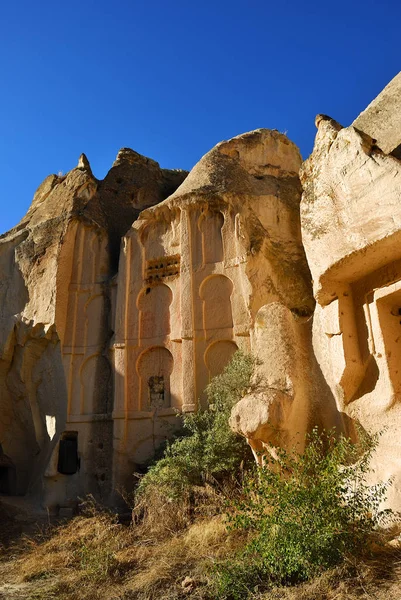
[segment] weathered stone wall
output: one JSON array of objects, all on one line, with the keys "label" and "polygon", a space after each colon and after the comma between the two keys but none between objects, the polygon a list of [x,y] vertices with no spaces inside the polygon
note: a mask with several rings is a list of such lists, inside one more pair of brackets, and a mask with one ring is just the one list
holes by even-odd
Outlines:
[{"label": "weathered stone wall", "polygon": [[[313,344],[318,362],[340,409],[369,432],[383,432],[375,457],[376,477],[383,479],[395,478],[390,490],[389,503],[398,510],[401,506],[401,283],[401,162],[392,154],[386,154],[369,135],[353,126],[344,128],[328,117],[318,116],[317,121],[318,130],[313,153],[304,164],[301,173],[304,192],[301,207],[303,240],[314,283],[315,296],[318,302],[314,315]],[[360,127],[369,122],[369,134],[382,140],[389,123],[367,120],[368,113],[373,104],[354,122]],[[401,110],[400,95],[392,98],[391,106]],[[400,131],[393,131],[393,140],[400,135]],[[386,113],[382,97],[381,110]]]},{"label": "weathered stone wall", "polygon": [[395,76],[383,90],[356,119],[352,124],[352,126],[362,131],[373,138],[378,147],[386,154],[392,154],[401,160],[401,116],[400,109],[401,87],[401,72]]},{"label": "weathered stone wall", "polygon": [[68,223],[75,213],[83,208],[96,191],[96,184],[90,172],[84,167],[77,167],[65,177],[50,176],[40,187],[24,220],[13,231],[0,237],[0,253],[2,265],[1,292],[1,337],[0,341],[1,367],[1,404],[2,426],[0,437],[4,452],[12,459],[16,467],[18,494],[33,490],[41,494],[43,482],[41,477],[60,433],[64,429],[67,415],[67,389],[62,357],[63,327],[57,325],[61,316],[63,300],[58,305],[58,297],[68,294],[68,281],[65,277],[63,260],[59,261],[63,240],[67,236]]},{"label": "weathered stone wall", "polygon": [[232,409],[231,428],[247,438],[257,458],[278,446],[303,448],[304,434],[315,425],[353,434],[356,422],[370,432],[384,430],[376,458],[379,478],[394,477],[390,503],[399,509],[401,481],[401,163],[399,159],[399,87],[399,75],[348,129],[320,114],[314,152],[304,164],[295,145],[279,132],[260,129],[220,143],[203,157],[190,173],[162,170],[155,161],[123,148],[105,179],[96,181],[83,154],[76,169],[62,177],[49,176],[39,188],[24,220],[0,239],[0,414],[0,492],[30,494],[52,509],[73,506],[79,496],[90,492],[106,503],[120,487],[132,487],[133,473],[180,424],[179,412],[196,410],[205,401],[204,390],[211,378],[221,372],[237,348],[251,351],[258,359],[255,388]]},{"label": "weathered stone wall", "polygon": [[[300,152],[283,134],[268,130],[258,130],[220,144],[201,159],[178,190],[164,202],[142,212],[123,242],[117,285],[116,327],[113,343],[115,380],[114,427],[115,482],[130,482],[135,465],[148,459],[177,422],[176,410],[193,410],[204,401],[204,390],[211,377],[221,372],[237,348],[252,351],[260,360],[259,372],[263,377],[263,384],[251,407],[246,400],[238,405],[233,420],[233,427],[247,437],[254,448],[272,441],[283,444],[296,443],[317,419],[331,426],[336,423],[342,428],[342,421],[329,388],[325,386],[312,352],[310,319],[314,308],[310,275],[302,245],[299,212],[301,189],[297,173],[301,164]],[[326,409],[312,417],[321,396]],[[262,420],[254,423],[255,405]],[[266,437],[269,426],[273,433]]]},{"label": "weathered stone wall", "polygon": [[[49,507],[74,505],[79,495],[91,492],[104,501],[108,499],[112,483],[113,396],[112,373],[108,353],[113,324],[112,308],[114,289],[113,278],[120,239],[142,208],[161,201],[185,178],[186,172],[161,170],[157,163],[124,148],[104,181],[99,182],[93,176],[85,156],[81,157],[77,168],[62,177],[50,176],[40,186],[26,216],[14,230],[0,237],[0,416],[0,441],[4,453],[15,467],[17,477],[16,488],[7,493],[29,493]],[[77,439],[81,469],[70,475],[60,474],[59,455],[60,439],[66,435]]]}]

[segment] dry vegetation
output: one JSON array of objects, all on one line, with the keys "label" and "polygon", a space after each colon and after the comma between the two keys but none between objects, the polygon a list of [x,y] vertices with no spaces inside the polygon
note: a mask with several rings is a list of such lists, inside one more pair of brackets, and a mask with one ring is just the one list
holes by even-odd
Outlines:
[{"label": "dry vegetation", "polygon": [[[180,530],[184,515],[177,515],[177,520],[173,520],[167,511],[158,511],[159,518],[145,518],[140,524],[120,525],[113,514],[102,511],[91,504],[86,509],[86,513],[65,524],[48,528],[38,534],[23,538],[3,549],[0,559],[0,600],[65,600],[69,599],[96,600],[175,600],[186,598],[207,600],[213,598],[210,576],[216,561],[232,555],[243,541],[237,532],[228,533],[222,515],[199,516]],[[349,561],[340,567],[327,572],[311,582],[294,587],[280,587],[255,597],[265,600],[401,600],[401,550],[388,544],[377,548],[370,560]]]},{"label": "dry vegetation", "polygon": [[111,599],[144,599],[193,597],[203,598],[202,589],[208,582],[208,571],[214,560],[234,550],[236,543],[235,536],[228,536],[222,516],[202,518],[179,532],[183,517],[177,514],[177,522],[159,512],[159,519],[146,519],[139,525],[120,525],[111,513],[92,510],[92,514],[77,517],[68,523],[21,541],[4,552],[3,561],[0,565],[0,574],[14,587],[3,590],[0,585],[0,598],[18,598],[18,592],[22,589],[26,600],[80,598],[84,600]]},{"label": "dry vegetation", "polygon": [[[90,498],[81,505],[81,514],[70,521],[55,525],[44,523],[41,530],[32,531],[32,518],[22,522],[16,508],[0,507],[0,600],[177,600],[188,598],[197,600],[401,600],[401,540],[399,528],[379,535],[380,519],[375,517],[388,484],[367,487],[364,482],[374,441],[367,446],[368,450],[356,461],[346,462],[352,455],[351,441],[334,437],[333,432],[322,435],[315,431],[302,457],[282,451],[274,469],[244,470],[243,450],[228,427],[227,413],[239,392],[251,378],[253,360],[238,353],[235,361],[208,388],[210,408],[185,418],[187,433],[170,444],[164,455],[140,481],[133,503],[132,523],[121,524],[116,515],[99,506]],[[352,475],[359,480],[354,501],[350,494]],[[273,583],[302,581],[307,583],[272,588]],[[332,557],[336,544],[341,553]],[[340,502],[345,489],[347,501]]]}]

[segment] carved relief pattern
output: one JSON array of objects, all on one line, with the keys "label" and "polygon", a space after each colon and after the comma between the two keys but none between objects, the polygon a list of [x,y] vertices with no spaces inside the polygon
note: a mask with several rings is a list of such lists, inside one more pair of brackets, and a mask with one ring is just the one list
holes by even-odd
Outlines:
[{"label": "carved relief pattern", "polygon": [[67,376],[68,394],[68,415],[86,415],[106,412],[108,380],[111,374],[110,366],[107,359],[102,354],[107,335],[105,300],[102,282],[106,268],[107,258],[105,240],[95,231],[81,224],[77,227],[75,235],[74,254],[66,313],[67,328],[63,346],[64,362]]},{"label": "carved relief pattern", "polygon": [[214,213],[208,212],[200,217],[199,224],[200,231],[202,232],[202,248],[203,264],[207,264],[221,262],[224,258],[223,243],[221,231],[224,223],[224,218],[221,212]]}]

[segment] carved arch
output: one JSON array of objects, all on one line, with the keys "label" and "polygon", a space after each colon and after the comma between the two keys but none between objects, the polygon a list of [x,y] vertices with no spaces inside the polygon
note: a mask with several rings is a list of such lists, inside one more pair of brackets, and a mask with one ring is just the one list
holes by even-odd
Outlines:
[{"label": "carved arch", "polygon": [[140,410],[150,410],[160,408],[167,408],[171,406],[170,380],[174,365],[174,360],[172,354],[165,347],[155,346],[144,351],[138,358],[136,368],[140,382]]},{"label": "carved arch", "polygon": [[173,294],[169,286],[165,284],[160,284],[156,286],[144,288],[138,296],[137,302],[137,306],[139,310],[139,331],[141,339],[147,339],[164,338],[170,334],[170,306],[173,300]]},{"label": "carved arch", "polygon": [[209,345],[204,355],[204,361],[209,373],[209,380],[213,377],[220,374],[231,359],[233,355],[238,349],[238,347],[236,343],[230,340],[219,340]]},{"label": "carved arch", "polygon": [[204,331],[209,331],[219,329],[228,329],[233,327],[233,321],[231,301],[231,297],[233,290],[233,283],[229,278],[223,275],[212,275],[203,281],[199,290],[199,294],[202,300],[203,325]]}]

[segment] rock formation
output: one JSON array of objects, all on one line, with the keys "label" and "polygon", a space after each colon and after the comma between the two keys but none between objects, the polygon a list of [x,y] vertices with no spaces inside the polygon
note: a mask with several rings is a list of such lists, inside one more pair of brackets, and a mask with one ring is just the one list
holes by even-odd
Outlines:
[{"label": "rock formation", "polygon": [[[45,506],[66,505],[75,501],[78,494],[92,491],[99,497],[107,496],[111,483],[112,445],[112,373],[109,361],[108,346],[112,331],[112,314],[113,276],[117,270],[120,239],[143,208],[161,201],[184,180],[186,172],[161,170],[156,162],[124,148],[103,182],[95,180],[85,155],[81,156],[78,166],[65,176],[49,176],[38,189],[26,217],[12,230],[0,238],[0,442],[11,465],[0,467],[0,479],[5,492],[12,467],[16,472],[16,489],[19,494],[31,493],[40,497]],[[63,466],[59,453],[60,444],[66,452]],[[82,467],[78,473],[78,446]],[[65,477],[73,472],[75,477]]]},{"label": "rock formation", "polygon": [[372,137],[383,152],[401,158],[401,116],[400,109],[401,87],[401,71],[393,79],[384,89],[355,120],[352,125]]},{"label": "rock formation", "polygon": [[128,149],[121,150],[111,170],[102,182],[95,179],[83,154],[77,167],[63,177],[49,176],[38,189],[28,213],[18,226],[0,237],[0,493],[31,494],[52,510],[69,509],[80,495],[90,492],[106,502],[112,501],[112,490],[132,485],[134,470],[147,460],[180,423],[176,413],[195,410],[205,401],[203,391],[212,376],[220,372],[236,349],[250,350],[259,358],[256,376],[259,385],[232,409],[231,427],[247,438],[257,458],[275,446],[302,446],[305,432],[315,425],[351,433],[356,422],[370,432],[386,428],[377,456],[381,477],[394,476],[391,505],[400,506],[401,348],[401,222],[399,74],[349,128],[321,114],[313,153],[303,165],[297,147],[278,131],[260,129],[218,144],[190,172],[162,170],[157,163]]},{"label": "rock formation", "polygon": [[[124,240],[117,282],[117,301],[115,335],[113,342],[115,381],[114,398],[116,481],[128,482],[132,475],[132,460],[141,462],[154,451],[174,421],[176,410],[194,410],[212,376],[220,372],[236,349],[251,350],[260,360],[259,369],[265,380],[264,389],[253,401],[269,413],[269,423],[275,427],[274,438],[304,433],[311,418],[311,408],[316,398],[316,383],[308,320],[314,308],[310,275],[301,241],[299,210],[301,191],[298,175],[301,159],[298,149],[286,136],[275,131],[261,129],[219,144],[201,159],[181,186],[164,202],[143,211]],[[260,430],[253,430],[241,402],[232,425],[245,434],[254,449],[260,449]]]},{"label": "rock formation", "polygon": [[[395,478],[390,491],[390,503],[399,509],[401,505],[401,262],[401,162],[393,154],[401,140],[400,122],[388,141],[389,122],[382,116],[388,114],[390,123],[394,125],[401,112],[401,73],[354,123],[359,126],[364,124],[374,138],[354,126],[344,128],[330,118],[319,115],[316,122],[318,129],[313,152],[301,169],[301,179],[304,189],[301,210],[303,241],[312,275],[317,304],[314,316],[313,347],[319,364],[339,409],[369,432],[383,432],[375,457],[377,473],[384,479]],[[376,106],[381,106],[382,119],[377,119]],[[379,139],[387,152],[377,146]],[[395,95],[390,94],[389,89],[395,89]],[[374,114],[368,118],[371,106]]]}]

